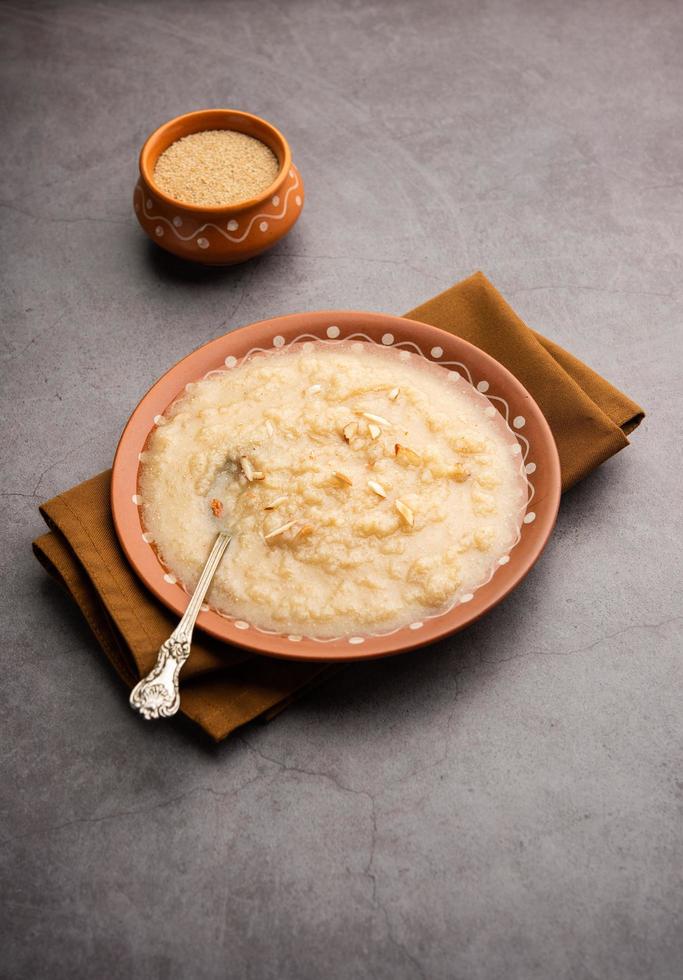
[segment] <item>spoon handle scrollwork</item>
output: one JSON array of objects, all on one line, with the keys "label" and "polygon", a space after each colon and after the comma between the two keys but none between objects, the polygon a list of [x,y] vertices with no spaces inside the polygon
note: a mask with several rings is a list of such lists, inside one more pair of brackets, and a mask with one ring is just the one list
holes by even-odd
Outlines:
[{"label": "spoon handle scrollwork", "polygon": [[171,716],[176,713],[180,705],[179,684],[180,671],[189,656],[193,631],[202,604],[211,582],[231,538],[231,533],[223,532],[217,536],[192,596],[178,625],[171,635],[161,646],[156,663],[150,673],[139,681],[130,694],[130,705],[148,720]]}]

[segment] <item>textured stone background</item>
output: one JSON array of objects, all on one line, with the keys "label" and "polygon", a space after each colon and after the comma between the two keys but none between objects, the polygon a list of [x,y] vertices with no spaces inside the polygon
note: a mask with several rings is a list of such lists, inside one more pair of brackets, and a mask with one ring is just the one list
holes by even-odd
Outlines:
[{"label": "textured stone background", "polygon": [[[683,223],[683,8],[678,0],[399,2],[35,2],[2,4],[2,420],[3,593],[1,975],[10,977],[461,978],[465,980],[678,978],[683,957],[680,529],[680,419]],[[176,358],[228,329],[274,314],[328,306],[402,312],[480,267],[529,323],[570,348],[644,404],[650,413],[630,448],[565,497],[557,530],[543,559],[516,594],[472,630],[415,655],[350,670],[267,726],[254,727],[215,749],[175,723],[150,726],[137,719],[85,626],[30,556],[30,539],[42,529],[36,503],[109,465],[120,429],[140,395]],[[212,105],[242,107],[272,119],[288,135],[309,192],[304,217],[290,237],[270,254],[241,268],[214,272],[180,266],[145,240],[131,213],[137,153],[146,134],[175,113]]]}]

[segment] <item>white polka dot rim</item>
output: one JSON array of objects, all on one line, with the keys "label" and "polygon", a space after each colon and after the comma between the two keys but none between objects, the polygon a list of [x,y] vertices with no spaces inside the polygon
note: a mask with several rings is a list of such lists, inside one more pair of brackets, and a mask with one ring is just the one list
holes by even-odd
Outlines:
[{"label": "white polka dot rim", "polygon": [[[315,344],[312,339],[307,339],[299,345],[299,351],[311,351],[317,348],[318,358],[327,350],[334,348],[339,344],[339,352],[360,349],[367,352],[368,343],[361,343],[352,335],[346,342],[341,339],[342,331],[338,324],[329,323],[321,327],[324,343]],[[213,611],[219,615],[225,616],[236,624],[234,628],[247,630],[252,629],[258,630],[266,625],[265,621],[259,623],[259,619],[252,618],[253,611],[246,608],[231,610],[229,606],[221,606],[219,602],[217,607],[214,602],[215,607]],[[398,360],[408,362],[417,355],[424,358],[424,354],[413,344],[407,340],[397,341],[393,333],[380,334],[380,344],[382,348],[387,348],[395,345],[395,350]],[[429,348],[429,357],[438,358],[441,362],[438,366],[434,365],[429,369],[440,375],[443,381],[448,380],[457,380],[462,385],[468,386],[468,382],[464,379],[459,371],[455,371],[448,362],[443,363],[444,351],[442,347],[437,345]],[[325,401],[327,397],[322,389],[326,386],[317,383],[304,385],[302,390],[307,397],[315,397],[317,401]],[[394,413],[398,407],[404,403],[400,398],[397,403],[396,398],[402,389],[401,385],[404,383],[399,375],[398,380],[393,382],[399,386],[395,389],[397,394],[392,397],[393,389],[388,389],[384,396],[389,398],[392,403],[392,412],[383,411],[390,415]],[[225,357],[223,363],[226,370],[234,370],[243,362],[249,360],[250,352],[240,357],[233,354]],[[271,349],[280,350],[291,344],[297,344],[297,339],[289,340],[282,334],[278,333],[271,336],[270,341],[272,345]],[[476,498],[475,505],[480,516],[486,514],[486,509],[489,505],[489,499],[484,491],[477,490],[475,494]],[[423,618],[408,620],[402,628],[413,630],[419,630],[424,624],[424,612],[428,612],[429,618],[432,618],[432,612],[428,608],[423,611]],[[462,594],[452,599],[459,604],[469,602],[473,598],[474,590],[465,588]],[[491,406],[487,404],[481,393],[478,394],[483,404],[478,410],[484,414],[498,416],[498,412]],[[347,641],[353,644],[362,642],[364,635],[374,635],[371,630],[376,627],[368,626],[369,634],[355,633],[347,637]],[[368,416],[374,428],[378,428],[373,422],[374,418],[385,426],[392,424],[381,417],[380,409],[383,406],[377,406],[376,410],[380,414]],[[265,427],[268,439],[276,438],[276,430],[271,420]],[[155,537],[156,546],[160,548],[162,555],[164,552],[164,542],[157,536],[158,528],[151,527]],[[375,391],[376,383],[376,377],[374,372],[380,369],[373,366],[371,377],[371,390]],[[351,622],[349,626],[358,630],[360,625],[362,629],[363,617],[358,616],[355,623]],[[188,382],[187,393],[194,395],[198,382]],[[314,366],[308,368],[309,380],[316,381]],[[494,553],[490,567],[492,571],[495,564],[497,567],[497,558]],[[435,577],[433,589],[435,595],[440,587]],[[291,627],[296,627],[298,623],[295,618],[287,623]],[[178,575],[184,574],[179,569],[174,567],[173,571]],[[392,378],[396,379],[395,368],[390,369]],[[232,618],[235,614],[239,616],[241,611],[243,618],[236,620]],[[480,550],[484,550],[487,546],[483,539]],[[322,642],[325,636],[320,634],[316,637]],[[515,450],[521,451],[518,443],[514,443]],[[469,373],[464,365],[458,365],[469,375]],[[429,599],[433,606],[439,605],[436,601]],[[214,370],[209,374],[216,375],[221,372]],[[415,353],[407,348],[415,346]],[[509,548],[512,538],[504,546]],[[521,523],[523,516],[523,511],[518,519]],[[288,635],[298,636],[302,633],[293,633]],[[277,527],[277,520],[273,514],[274,523]],[[272,624],[268,623],[268,629],[273,629]],[[473,586],[479,587],[476,582],[472,581]],[[408,427],[408,420],[404,420],[404,424]],[[284,516],[279,523],[286,521]],[[505,444],[501,441],[501,450]],[[409,391],[409,386],[402,390]],[[376,406],[371,406],[374,412]],[[524,469],[520,463],[520,470]],[[415,611],[422,611],[415,608],[413,615]],[[144,492],[144,485],[141,490]],[[407,404],[411,404],[409,399]],[[394,424],[399,424],[395,420]],[[482,484],[483,488],[487,484]],[[399,514],[403,513],[399,509]],[[214,411],[209,408],[208,411]],[[512,451],[512,445],[509,444]],[[424,604],[429,606],[428,602]]]},{"label": "white polka dot rim", "polygon": [[[524,415],[515,415],[510,410],[504,399],[500,397],[500,387],[493,398],[503,406],[498,409],[489,405],[485,413],[493,418],[493,413],[502,415],[513,432],[527,426],[527,420]],[[391,334],[391,344],[386,344],[385,335],[380,334],[378,340],[373,340],[369,337],[366,338],[368,342],[380,343],[384,346],[396,346],[397,352],[402,360],[407,360],[417,355],[424,357],[427,352],[423,352],[416,349],[415,353],[411,350],[400,348],[417,347],[407,340],[397,342],[393,334]],[[519,437],[520,443],[509,448],[513,455],[522,456],[521,467],[527,476],[533,475],[536,471],[536,462],[526,462],[530,451],[529,442],[520,433]],[[342,340],[341,336],[342,330],[337,324],[331,324],[321,325],[318,329],[328,343]],[[299,643],[305,640],[309,641],[330,642],[322,638],[294,633],[281,635],[281,639],[294,643]],[[337,638],[353,645],[360,645],[373,636],[382,636],[386,634],[367,633]],[[487,393],[489,386],[489,382],[472,382],[471,374],[466,365],[458,364],[462,372],[483,395]],[[259,632],[272,632],[268,630],[263,630],[251,620],[250,615],[248,619],[240,620],[240,625],[234,628]],[[235,368],[245,356],[228,355],[224,360],[225,369]],[[428,348],[430,358],[440,359],[445,356],[444,349],[437,346]],[[522,518],[523,525],[528,526],[536,520],[536,513],[529,510]],[[405,630],[416,631],[423,627],[424,623],[420,620],[407,623],[403,628]],[[145,531],[141,531],[140,536],[145,543],[151,547],[154,543],[151,534]],[[282,348],[292,343],[301,342],[303,338],[282,337]],[[461,372],[454,369],[450,366],[453,362],[446,361],[445,366],[449,368],[449,379],[452,375],[457,380]],[[344,325],[347,331],[347,336],[351,347],[363,347],[366,345],[353,340],[354,335],[348,336],[348,327]],[[175,588],[183,588],[176,578],[175,583],[170,583],[168,576],[175,578],[171,571],[164,575],[164,581],[168,584],[175,584]],[[506,565],[510,560],[510,555],[505,555],[496,561],[498,566]],[[457,601],[468,603],[473,594],[466,594]],[[166,420],[162,417],[156,417],[155,422],[161,426]],[[208,610],[213,614],[224,615],[218,609],[212,608]],[[304,345],[310,348],[314,346],[310,341],[306,341]],[[187,390],[191,391],[193,382],[188,382]],[[277,348],[278,344],[273,337],[271,343]],[[532,498],[534,495],[533,486],[529,484]],[[235,621],[229,615],[228,618],[234,626]],[[311,332],[317,333],[314,327]],[[278,339],[282,336],[278,334]],[[535,433],[535,428],[531,431]],[[430,614],[429,619],[433,618]]]}]

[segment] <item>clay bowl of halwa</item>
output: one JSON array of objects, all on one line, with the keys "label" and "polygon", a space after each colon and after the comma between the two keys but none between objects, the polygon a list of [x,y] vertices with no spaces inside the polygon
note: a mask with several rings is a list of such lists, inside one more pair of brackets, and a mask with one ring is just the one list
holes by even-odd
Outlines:
[{"label": "clay bowl of halwa", "polygon": [[406,319],[373,313],[337,311],[299,314],[264,321],[234,331],[202,347],[171,368],[141,400],[124,431],[114,460],[111,507],[118,536],[130,563],[149,589],[179,616],[183,611],[218,531],[229,530],[234,536],[211,586],[197,625],[217,638],[269,655],[293,659],[342,660],[378,657],[423,645],[467,626],[502,600],[524,577],[541,554],[555,522],[560,493],[559,461],[550,428],[529,393],[505,368],[477,348],[440,329]]},{"label": "clay bowl of halwa", "polygon": [[301,214],[304,200],[303,180],[292,160],[290,146],[282,133],[268,121],[252,114],[231,109],[211,109],[186,113],[165,123],[150,135],[143,146],[139,160],[139,178],[135,187],[133,201],[135,213],[144,231],[158,246],[182,258],[210,265],[229,265],[245,261],[267,250],[289,232]]}]

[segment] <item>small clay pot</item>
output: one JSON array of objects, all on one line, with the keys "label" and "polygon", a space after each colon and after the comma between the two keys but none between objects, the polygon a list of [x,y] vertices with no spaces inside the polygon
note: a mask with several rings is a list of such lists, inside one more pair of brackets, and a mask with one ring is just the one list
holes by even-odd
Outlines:
[{"label": "small clay pot", "polygon": [[[134,191],[134,208],[142,228],[157,245],[183,258],[211,265],[228,265],[242,262],[265,251],[286,235],[301,214],[304,198],[303,181],[291,158],[290,147],[282,134],[268,122],[254,115],[230,109],[215,109],[191,112],[177,117],[164,124],[149,136],[142,148],[139,161],[140,176]],[[153,175],[157,159],[173,142],[190,134],[217,129],[235,130],[259,139],[271,149],[280,162],[276,180],[260,195],[233,205],[218,207],[199,206],[178,201],[168,196],[155,185]]]}]

